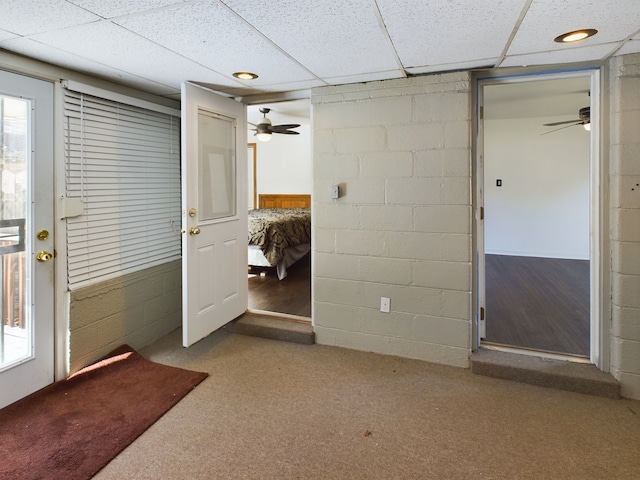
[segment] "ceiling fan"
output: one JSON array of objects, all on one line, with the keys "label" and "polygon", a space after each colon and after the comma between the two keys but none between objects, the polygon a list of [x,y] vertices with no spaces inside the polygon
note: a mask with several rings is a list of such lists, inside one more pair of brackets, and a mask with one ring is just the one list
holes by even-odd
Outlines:
[{"label": "ceiling fan", "polygon": [[579,125],[583,125],[586,130],[590,130],[590,107],[588,106],[579,109],[578,115],[578,119],[543,124],[543,126],[551,126],[566,125],[542,134],[543,135],[557,131],[572,126]]},{"label": "ceiling fan", "polygon": [[256,132],[255,135],[260,141],[270,141],[272,133],[293,135],[297,135],[300,133],[289,129],[295,128],[300,126],[300,124],[294,124],[272,125],[270,120],[265,116],[270,112],[271,108],[260,108],[259,111],[263,114],[263,118],[256,124],[250,124],[257,128],[250,129]]}]

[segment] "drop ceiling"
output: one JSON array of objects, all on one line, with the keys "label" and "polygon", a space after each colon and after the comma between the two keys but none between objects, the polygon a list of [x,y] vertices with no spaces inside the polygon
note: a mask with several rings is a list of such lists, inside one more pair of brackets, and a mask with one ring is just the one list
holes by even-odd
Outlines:
[{"label": "drop ceiling", "polygon": [[[613,55],[640,52],[640,0],[374,0],[280,0],[276,1],[216,0],[3,0],[0,9],[0,48],[43,61],[172,98],[179,98],[182,81],[198,82],[229,96],[257,99],[286,92],[293,97],[302,97],[312,87],[406,77],[411,75],[454,70],[603,61]],[[576,44],[564,45],[552,42],[557,35],[580,28],[597,28],[599,34]],[[250,71],[260,75],[255,81],[242,81],[231,76],[236,71]]]}]

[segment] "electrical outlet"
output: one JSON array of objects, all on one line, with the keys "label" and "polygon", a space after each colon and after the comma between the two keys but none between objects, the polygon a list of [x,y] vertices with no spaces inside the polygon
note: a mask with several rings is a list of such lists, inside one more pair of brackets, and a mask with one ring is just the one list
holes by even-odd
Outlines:
[{"label": "electrical outlet", "polygon": [[384,313],[389,313],[390,311],[390,298],[386,297],[381,297],[380,306],[380,311]]}]

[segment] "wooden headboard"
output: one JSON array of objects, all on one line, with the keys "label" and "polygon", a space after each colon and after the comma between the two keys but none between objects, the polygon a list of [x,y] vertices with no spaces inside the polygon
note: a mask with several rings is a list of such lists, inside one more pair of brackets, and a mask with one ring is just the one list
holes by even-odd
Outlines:
[{"label": "wooden headboard", "polygon": [[259,194],[259,208],[311,208],[311,194]]}]

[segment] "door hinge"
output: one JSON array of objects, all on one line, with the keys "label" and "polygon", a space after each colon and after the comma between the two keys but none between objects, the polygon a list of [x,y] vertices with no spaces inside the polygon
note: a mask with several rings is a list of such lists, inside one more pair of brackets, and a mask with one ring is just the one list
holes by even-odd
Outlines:
[{"label": "door hinge", "polygon": [[484,218],[484,208],[482,207],[480,207],[480,220],[483,220]]},{"label": "door hinge", "polygon": [[480,105],[479,112],[480,119],[483,119],[484,117],[484,108],[485,107],[481,106]]},{"label": "door hinge", "polygon": [[480,310],[480,320],[483,321],[485,320],[485,311],[484,307],[481,307]]}]

